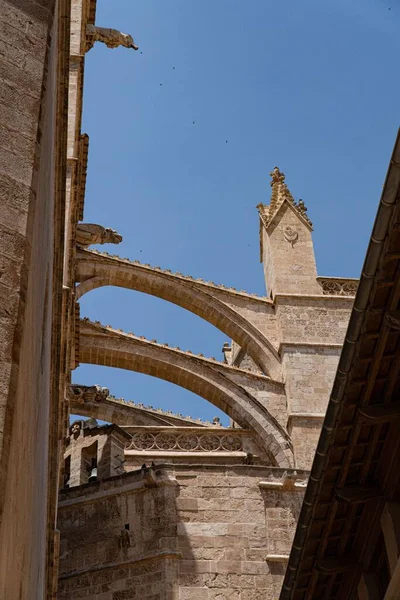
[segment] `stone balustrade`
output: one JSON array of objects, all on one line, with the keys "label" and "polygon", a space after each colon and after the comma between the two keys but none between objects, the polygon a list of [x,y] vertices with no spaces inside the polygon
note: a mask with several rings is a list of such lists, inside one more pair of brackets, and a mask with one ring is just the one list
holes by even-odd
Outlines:
[{"label": "stone balustrade", "polygon": [[137,428],[129,428],[129,433],[132,434],[132,439],[125,448],[126,450],[141,451],[145,452],[149,451],[202,452],[240,452],[244,451],[243,436],[249,436],[249,432],[245,430],[238,430],[233,432],[226,429],[219,430],[213,429],[205,432],[203,428],[184,428],[188,431],[176,430],[178,431],[165,430],[165,428],[154,428],[146,427],[145,430],[139,427]]},{"label": "stone balustrade", "polygon": [[318,277],[317,280],[321,286],[323,290],[323,295],[348,296],[355,296],[358,286],[359,280],[354,278],[345,278],[323,277]]}]

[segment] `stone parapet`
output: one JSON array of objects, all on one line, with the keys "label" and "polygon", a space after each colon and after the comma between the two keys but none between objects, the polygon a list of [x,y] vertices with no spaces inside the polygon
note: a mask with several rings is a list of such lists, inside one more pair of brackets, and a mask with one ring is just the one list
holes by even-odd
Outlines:
[{"label": "stone parapet", "polygon": [[354,297],[357,291],[359,280],[354,278],[345,278],[323,277],[317,277],[317,282],[321,285],[324,295],[345,296]]}]

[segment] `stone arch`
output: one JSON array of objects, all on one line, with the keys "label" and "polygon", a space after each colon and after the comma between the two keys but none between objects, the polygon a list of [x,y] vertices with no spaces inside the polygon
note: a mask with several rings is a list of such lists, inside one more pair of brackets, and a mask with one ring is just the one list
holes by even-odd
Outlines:
[{"label": "stone arch", "polygon": [[[293,457],[289,436],[263,404],[244,388],[229,377],[230,372],[236,370],[221,363],[213,364],[208,360],[156,344],[88,322],[82,321],[81,325],[80,340],[80,362],[115,367],[139,372],[167,380],[191,391],[207,400],[222,410],[241,426],[253,431],[259,442],[267,451],[276,466],[289,467],[293,466]],[[283,385],[264,377],[266,391],[272,394],[279,392],[283,394]]]},{"label": "stone arch", "polygon": [[204,284],[154,269],[149,269],[141,265],[81,250],[78,254],[77,281],[81,283],[76,289],[76,298],[80,299],[84,294],[94,289],[105,286],[117,286],[150,294],[180,306],[206,320],[226,334],[240,345],[252,358],[262,371],[276,380],[282,381],[282,367],[278,353],[261,331],[238,312],[214,294],[211,288]]}]

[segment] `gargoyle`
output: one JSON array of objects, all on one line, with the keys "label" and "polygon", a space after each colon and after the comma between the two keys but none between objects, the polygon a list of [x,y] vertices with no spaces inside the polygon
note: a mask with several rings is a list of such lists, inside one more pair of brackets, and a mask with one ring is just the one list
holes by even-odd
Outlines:
[{"label": "gargoyle", "polygon": [[82,426],[81,421],[76,421],[70,426],[69,431],[70,436],[75,438],[76,440],[78,436],[79,437],[81,430]]},{"label": "gargoyle", "polygon": [[70,387],[70,392],[69,396],[72,401],[81,403],[88,402],[99,402],[106,399],[109,395],[109,389],[98,385],[88,386],[72,384]]},{"label": "gargoyle", "polygon": [[89,51],[94,45],[95,41],[103,42],[109,48],[115,48],[121,46],[128,48],[133,48],[134,50],[138,50],[138,46],[136,46],[131,35],[123,33],[115,29],[99,27],[91,24],[88,24],[86,28],[86,51]]},{"label": "gargoyle", "polygon": [[293,489],[298,478],[298,474],[297,471],[289,472],[285,471],[282,476],[282,481],[284,490],[285,489]]},{"label": "gargoyle", "polygon": [[97,224],[85,223],[78,223],[76,231],[76,241],[77,245],[85,247],[91,245],[108,243],[119,244],[123,239],[121,235],[111,228],[107,228]]}]

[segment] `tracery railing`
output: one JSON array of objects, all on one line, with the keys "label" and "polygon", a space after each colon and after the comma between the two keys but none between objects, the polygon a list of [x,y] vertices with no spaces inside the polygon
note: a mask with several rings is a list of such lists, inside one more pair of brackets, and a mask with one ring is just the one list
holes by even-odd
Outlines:
[{"label": "tracery railing", "polygon": [[125,448],[126,450],[143,451],[165,451],[188,452],[228,452],[243,451],[243,438],[241,434],[224,431],[210,431],[205,433],[198,431],[183,432],[165,431],[156,432],[146,430],[133,433],[132,439]]},{"label": "tracery railing", "polygon": [[318,277],[317,280],[321,286],[323,290],[323,295],[348,296],[355,296],[358,287],[359,281],[358,279],[346,278]]}]

